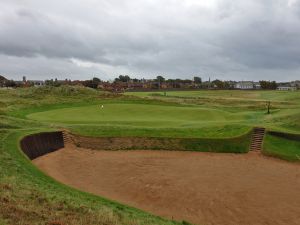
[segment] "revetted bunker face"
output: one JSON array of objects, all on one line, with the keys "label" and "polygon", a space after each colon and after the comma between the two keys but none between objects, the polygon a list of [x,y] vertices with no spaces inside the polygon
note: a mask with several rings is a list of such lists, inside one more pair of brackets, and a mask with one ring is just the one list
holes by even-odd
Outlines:
[{"label": "revetted bunker face", "polygon": [[[244,153],[248,152],[252,133],[251,131],[239,137],[221,139],[199,138],[168,138],[134,137],[86,137],[72,134],[68,134],[69,140],[74,146],[91,149],[110,150],[120,150],[145,149],[156,150],[154,149],[166,150],[197,151],[213,152]],[[31,135],[24,137],[21,141],[21,148],[26,155],[32,160],[38,157],[65,147],[64,133],[60,130],[55,132],[45,132]],[[268,131],[268,134],[290,140],[300,141],[300,135],[283,133],[279,132]]]},{"label": "revetted bunker face", "polygon": [[63,135],[61,131],[56,131],[58,132],[46,132],[35,134],[30,135],[23,138],[20,143],[22,151],[32,160],[38,157],[43,155],[57,150],[64,147],[64,144]]},{"label": "revetted bunker face", "polygon": [[268,131],[268,133],[274,136],[284,138],[290,140],[296,141],[300,141],[300,135],[298,134],[293,134],[280,132],[274,131]]},{"label": "revetted bunker face", "polygon": [[55,132],[47,132],[34,134],[24,137],[21,141],[21,148],[26,155],[32,160],[38,157],[65,147],[68,142],[75,146],[89,149],[110,150],[122,150],[145,149],[153,150],[157,149],[162,150],[170,150],[193,151],[224,152],[245,153],[249,150],[251,132],[238,137],[224,139],[190,138],[171,138],[137,137],[85,137],[67,133],[60,131]]}]

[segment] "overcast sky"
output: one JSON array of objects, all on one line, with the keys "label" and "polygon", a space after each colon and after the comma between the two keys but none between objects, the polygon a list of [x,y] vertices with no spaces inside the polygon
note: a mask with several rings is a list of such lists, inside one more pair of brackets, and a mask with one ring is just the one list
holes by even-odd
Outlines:
[{"label": "overcast sky", "polygon": [[133,77],[142,78],[150,78],[159,75],[169,78],[191,78],[196,75],[206,79],[214,79],[257,80],[262,79],[283,81],[300,79],[300,0],[139,0],[26,0],[0,0],[0,74],[15,79],[20,79],[24,74],[29,79],[63,78],[78,79],[88,79],[96,76],[102,79],[112,79],[120,74],[127,74]]}]

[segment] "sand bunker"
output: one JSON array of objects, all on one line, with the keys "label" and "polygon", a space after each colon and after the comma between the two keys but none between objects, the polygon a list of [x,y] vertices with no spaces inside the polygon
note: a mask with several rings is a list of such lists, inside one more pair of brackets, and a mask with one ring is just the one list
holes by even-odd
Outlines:
[{"label": "sand bunker", "polygon": [[48,174],[61,182],[84,191],[93,193],[171,219],[184,220],[197,224],[208,225],[212,224],[221,225],[274,225],[279,224],[300,225],[300,165],[269,158],[262,156],[258,153],[251,153],[242,155],[171,151],[95,151],[83,149],[65,148],[38,158],[33,161],[36,165]]}]

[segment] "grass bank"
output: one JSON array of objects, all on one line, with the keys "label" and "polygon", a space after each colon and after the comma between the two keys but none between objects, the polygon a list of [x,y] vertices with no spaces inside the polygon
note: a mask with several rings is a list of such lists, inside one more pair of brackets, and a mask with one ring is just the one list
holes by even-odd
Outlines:
[{"label": "grass bank", "polygon": [[300,161],[300,135],[275,132],[267,132],[264,142],[263,151],[264,154],[267,155],[279,158],[290,161]]},{"label": "grass bank", "polygon": [[249,149],[252,131],[248,131],[248,132],[242,135],[236,137],[228,138],[177,138],[147,137],[89,137],[77,135],[70,135],[73,140],[76,146],[90,149],[111,150],[133,150],[137,149],[141,150],[171,150],[190,151],[209,152],[232,153],[246,153]]}]

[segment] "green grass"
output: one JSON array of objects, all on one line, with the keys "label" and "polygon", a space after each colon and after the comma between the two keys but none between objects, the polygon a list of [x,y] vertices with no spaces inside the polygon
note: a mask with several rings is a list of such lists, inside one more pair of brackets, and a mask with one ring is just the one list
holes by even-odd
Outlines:
[{"label": "green grass", "polygon": [[228,137],[233,137],[238,136],[247,132],[252,128],[247,126],[236,124],[227,125],[221,124],[213,126],[209,124],[205,126],[200,126],[196,128],[149,128],[130,126],[122,126],[116,125],[112,126],[90,125],[63,125],[67,128],[72,131],[72,133],[88,136],[97,137],[97,136],[106,137],[162,137],[185,138],[206,138],[213,137],[217,138]]},{"label": "green grass", "polygon": [[226,122],[237,122],[245,120],[247,115],[244,114],[232,113],[220,110],[205,108],[193,107],[168,106],[145,104],[106,104],[103,109],[98,105],[51,110],[49,111],[30,114],[26,118],[41,121],[73,124],[108,124],[112,125],[119,124],[119,125],[123,124],[131,126],[150,127],[196,127],[200,124],[207,124],[205,123],[216,124]]},{"label": "green grass", "polygon": [[241,100],[264,101],[268,100],[275,101],[300,101],[299,91],[255,91],[249,90],[251,91],[241,90],[194,90],[192,91],[166,91],[166,97],[164,91],[142,92],[128,92],[124,94],[131,96],[144,97],[158,97],[156,96],[165,97],[191,98],[204,98],[227,99]]},{"label": "green grass", "polygon": [[[221,110],[238,114],[245,115],[245,119],[239,123],[240,125],[251,126],[263,126],[269,129],[294,133],[300,133],[300,91],[251,91],[229,90],[199,90],[195,91],[168,91],[164,97],[164,91],[150,92],[127,92],[126,95],[140,97],[144,99],[148,99],[162,101],[169,103],[178,103],[182,105],[196,105],[205,108]],[[271,115],[266,115],[266,101],[271,101]]]},{"label": "green grass", "polygon": [[112,138],[98,137],[97,139],[90,137],[83,137],[79,135],[73,135],[74,144],[80,147],[91,149],[99,149],[99,145],[101,150],[138,150],[142,149],[147,150],[147,149],[152,150],[187,151],[209,152],[230,153],[247,153],[249,150],[250,142],[251,138],[252,130],[244,134],[236,137],[226,138],[191,138],[149,137],[122,137]]},{"label": "green grass", "polygon": [[265,137],[263,150],[264,154],[280,158],[285,160],[292,161],[300,161],[300,141],[292,140],[287,139],[287,138],[275,136],[271,134],[267,133],[266,137]]},{"label": "green grass", "polygon": [[88,89],[69,87],[63,87],[59,88],[37,88],[6,90],[0,90],[0,199],[0,224],[60,224],[105,224],[109,225],[124,224],[132,225],[139,224],[177,224],[176,222],[168,221],[133,208],[96,196],[78,191],[57,182],[43,173],[32,164],[19,149],[19,141],[22,136],[32,133],[59,129],[57,125],[52,125],[48,123],[30,120],[26,119],[27,113],[56,108],[65,107],[83,106],[94,102],[107,100],[110,101],[116,98],[123,98],[118,96],[109,96],[104,93]]},{"label": "green grass", "polygon": [[222,138],[216,139],[210,138],[188,139],[184,139],[182,140],[183,144],[187,150],[194,151],[210,152],[227,153],[247,153],[249,150],[250,143],[251,137],[251,132],[245,134],[238,137],[230,138]]},{"label": "green grass", "polygon": [[[246,152],[250,138],[248,133],[253,126],[263,126],[271,130],[300,134],[300,92],[256,91],[208,91],[168,92],[166,97],[160,92],[127,93],[123,96],[110,94],[86,88],[65,86],[57,88],[50,87],[6,90],[0,90],[0,224],[43,224],[55,221],[60,221],[65,224],[105,224],[109,225],[118,224],[177,224],[174,222],[165,220],[103,198],[78,191],[57,182],[40,171],[26,158],[20,150],[18,144],[21,137],[30,133],[66,128],[77,134],[91,136],[116,137],[134,137],[183,138],[182,144],[186,149],[225,152]],[[265,139],[264,153],[289,160],[296,160],[299,153],[300,146],[298,142],[267,135]],[[270,100],[272,107],[270,116],[265,114],[265,100]],[[104,104],[104,110],[99,109],[100,104]]]}]

